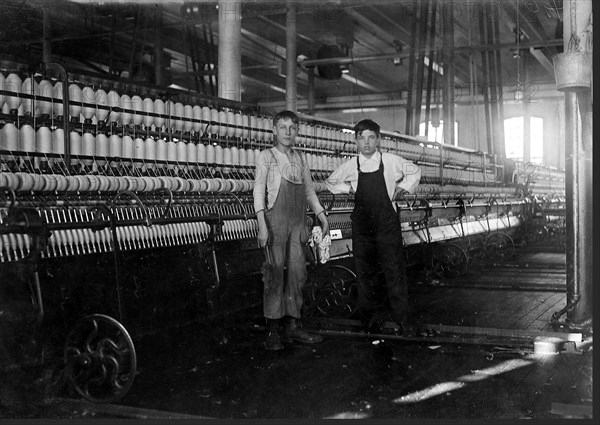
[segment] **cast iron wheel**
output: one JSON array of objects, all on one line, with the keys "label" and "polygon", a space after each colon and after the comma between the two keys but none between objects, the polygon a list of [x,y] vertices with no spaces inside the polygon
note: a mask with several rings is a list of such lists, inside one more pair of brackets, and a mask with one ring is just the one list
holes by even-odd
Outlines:
[{"label": "cast iron wheel", "polygon": [[319,276],[319,281],[311,286],[311,298],[314,300],[316,308],[322,315],[340,317],[349,317],[355,312],[357,307],[356,276],[353,271],[346,267],[339,265],[331,265],[318,270]]},{"label": "cast iron wheel", "polygon": [[486,254],[490,260],[500,262],[504,261],[513,257],[514,253],[514,243],[511,237],[504,233],[500,232],[488,235],[485,240],[484,246]]},{"label": "cast iron wheel", "polygon": [[440,278],[447,277],[457,277],[466,273],[468,268],[469,260],[468,255],[464,249],[458,245],[453,243],[447,243],[449,244],[438,245],[433,249],[433,253],[431,258],[432,270],[435,275]]},{"label": "cast iron wheel", "polygon": [[136,354],[132,339],[123,325],[116,320],[108,316],[100,314],[94,314],[85,317],[77,322],[67,337],[64,353],[64,359],[69,375],[69,380],[80,395],[93,402],[113,402],[123,397],[131,387],[136,373]]}]

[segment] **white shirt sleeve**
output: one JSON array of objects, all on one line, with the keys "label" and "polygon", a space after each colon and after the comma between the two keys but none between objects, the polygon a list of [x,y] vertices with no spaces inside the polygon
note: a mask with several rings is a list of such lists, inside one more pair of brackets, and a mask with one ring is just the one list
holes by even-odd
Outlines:
[{"label": "white shirt sleeve", "polygon": [[339,166],[337,169],[335,169],[325,182],[328,190],[334,194],[346,194],[350,193],[352,179],[354,178],[352,164],[356,162],[356,158],[352,158]]}]

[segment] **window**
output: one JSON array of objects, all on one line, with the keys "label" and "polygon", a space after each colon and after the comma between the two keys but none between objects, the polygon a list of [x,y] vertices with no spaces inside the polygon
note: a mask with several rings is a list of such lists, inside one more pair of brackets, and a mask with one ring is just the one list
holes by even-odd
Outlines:
[{"label": "window", "polygon": [[[427,138],[428,141],[436,142],[440,143],[444,143],[443,138],[443,120],[440,120],[439,128],[433,127],[431,121],[429,123]],[[454,126],[454,146],[458,146],[458,122],[455,121]],[[419,129],[419,136],[425,136],[425,128],[426,122],[421,122]]]},{"label": "window", "polygon": [[[513,118],[505,119],[504,123],[505,143],[506,157],[520,161],[524,159],[524,117],[515,117]],[[539,163],[543,162],[543,118],[531,116],[530,125],[530,162]]]}]

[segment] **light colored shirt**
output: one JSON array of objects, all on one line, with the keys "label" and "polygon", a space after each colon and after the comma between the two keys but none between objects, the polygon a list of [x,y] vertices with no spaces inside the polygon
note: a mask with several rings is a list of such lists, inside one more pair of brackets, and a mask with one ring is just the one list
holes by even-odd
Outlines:
[{"label": "light colored shirt", "polygon": [[[418,185],[421,177],[421,169],[416,164],[397,155],[388,153],[381,153],[378,151],[368,158],[361,154],[358,155],[361,171],[367,173],[373,172],[379,169],[381,157],[382,158],[384,169],[384,178],[388,195],[391,201],[396,188],[399,187],[413,194]],[[356,157],[354,157],[339,166],[329,177],[326,181],[327,188],[334,194],[349,193],[351,187],[356,193],[358,186],[358,170]]]},{"label": "light colored shirt", "polygon": [[[308,204],[313,212],[317,214],[324,210],[316,194],[308,165],[304,156],[301,160],[300,152],[292,149],[292,160],[284,153],[275,148],[271,148],[261,151],[256,159],[255,178],[253,193],[255,212],[272,208],[278,195],[282,177],[289,182],[293,184],[300,184],[304,183],[306,197]],[[267,196],[267,205],[265,205],[265,192]]]}]

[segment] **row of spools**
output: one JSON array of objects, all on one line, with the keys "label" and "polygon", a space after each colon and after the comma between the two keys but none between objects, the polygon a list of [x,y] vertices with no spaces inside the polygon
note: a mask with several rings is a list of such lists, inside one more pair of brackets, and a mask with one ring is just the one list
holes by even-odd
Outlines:
[{"label": "row of spools", "polygon": [[[71,157],[71,165],[104,166],[111,160],[138,167],[155,168],[167,167],[171,169],[183,167],[197,169],[206,164],[214,164],[218,166],[255,166],[255,159],[260,151],[259,147],[228,146],[224,147],[217,143],[187,141],[183,139],[135,136],[114,134],[85,132],[81,134],[72,130],[69,135],[69,146]],[[44,162],[52,164],[63,161],[65,152],[63,128],[57,128],[53,131],[44,125],[36,130],[29,124],[22,125],[19,129],[12,123],[6,123],[0,131],[0,149],[9,152],[0,156],[3,162],[15,161],[19,156],[34,162],[34,168],[42,168]],[[311,169],[316,170],[331,171],[344,161],[344,157],[325,155],[305,151],[306,159]]]},{"label": "row of spools", "polygon": [[[190,133],[190,138],[208,137],[226,139],[235,139],[267,143],[273,140],[272,118],[247,114],[232,109],[206,105],[192,105],[147,96],[120,94],[113,90],[106,92],[103,88],[81,87],[75,83],[71,83],[68,88],[69,98],[69,116],[72,124],[83,123],[98,125],[136,126],[145,131],[172,133]],[[17,117],[56,118],[64,115],[62,82],[58,81],[53,85],[51,81],[43,79],[38,82],[35,78],[28,77],[23,80],[17,73],[11,73],[6,77],[0,72],[0,89],[16,95],[0,94],[0,108],[4,114],[12,114]],[[350,130],[302,122],[299,127],[298,144],[318,149],[329,150],[354,149],[353,134]]]}]

